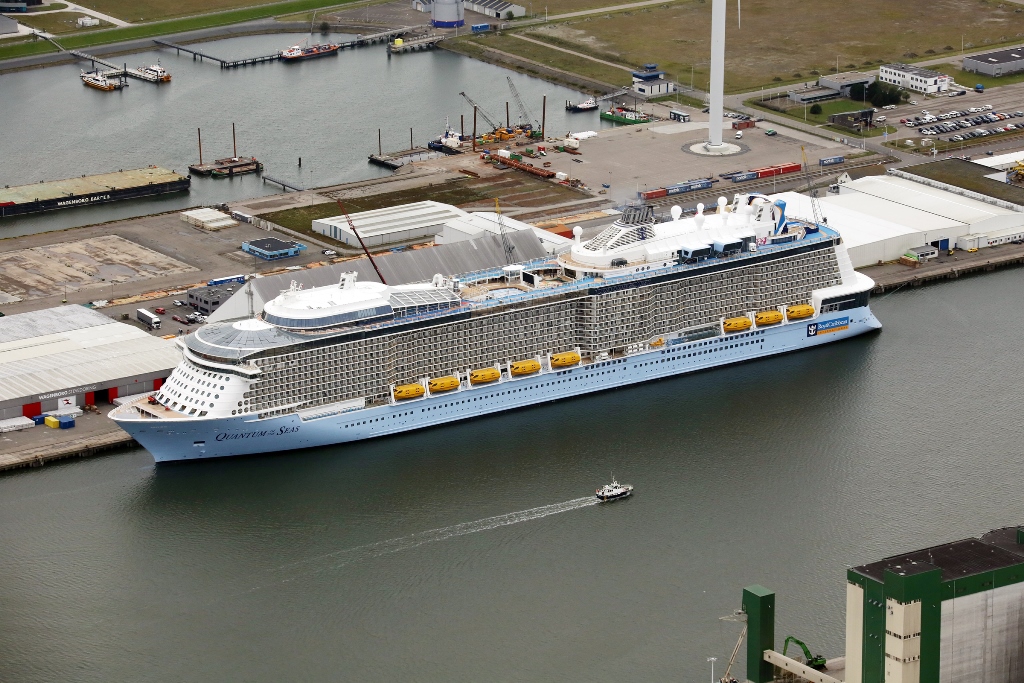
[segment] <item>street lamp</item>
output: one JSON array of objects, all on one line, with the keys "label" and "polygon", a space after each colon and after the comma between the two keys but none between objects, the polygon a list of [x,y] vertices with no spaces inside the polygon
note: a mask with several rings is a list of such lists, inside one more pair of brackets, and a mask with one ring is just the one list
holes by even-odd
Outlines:
[{"label": "street lamp", "polygon": [[711,663],[711,683],[715,683],[714,668],[714,664],[717,659],[716,657],[707,657],[707,661]]}]

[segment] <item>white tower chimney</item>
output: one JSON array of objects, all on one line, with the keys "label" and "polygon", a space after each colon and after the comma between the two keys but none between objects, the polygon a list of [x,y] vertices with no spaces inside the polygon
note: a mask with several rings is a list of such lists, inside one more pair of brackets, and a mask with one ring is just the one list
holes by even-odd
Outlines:
[{"label": "white tower chimney", "polygon": [[724,95],[724,72],[726,21],[726,12],[727,0],[713,0],[712,10],[711,55],[710,84],[709,128],[709,147],[721,147],[723,143],[722,134]]}]

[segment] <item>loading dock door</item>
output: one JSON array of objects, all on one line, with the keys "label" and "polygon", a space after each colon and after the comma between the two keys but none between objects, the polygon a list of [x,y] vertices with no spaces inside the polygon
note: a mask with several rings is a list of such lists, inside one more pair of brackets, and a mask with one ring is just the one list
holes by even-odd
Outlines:
[{"label": "loading dock door", "polygon": [[939,240],[930,243],[931,246],[935,247],[941,251],[948,251],[949,247],[949,238]]}]

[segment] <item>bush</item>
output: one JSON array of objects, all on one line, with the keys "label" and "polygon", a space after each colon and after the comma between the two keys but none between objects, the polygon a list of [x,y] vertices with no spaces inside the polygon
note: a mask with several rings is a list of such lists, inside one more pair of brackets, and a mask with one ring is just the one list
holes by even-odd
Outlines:
[{"label": "bush", "polygon": [[328,21],[322,21],[319,26],[321,34],[326,34],[330,32],[330,25]]},{"label": "bush", "polygon": [[809,108],[809,113],[813,115],[820,115],[823,111],[820,104],[815,103]]},{"label": "bush", "polygon": [[781,82],[783,78],[776,76],[771,80],[774,82]]},{"label": "bush", "polygon": [[793,78],[803,78],[802,74],[798,72],[793,74]]},{"label": "bush", "polygon": [[510,9],[506,14],[505,19],[510,20],[514,18],[513,12]]}]

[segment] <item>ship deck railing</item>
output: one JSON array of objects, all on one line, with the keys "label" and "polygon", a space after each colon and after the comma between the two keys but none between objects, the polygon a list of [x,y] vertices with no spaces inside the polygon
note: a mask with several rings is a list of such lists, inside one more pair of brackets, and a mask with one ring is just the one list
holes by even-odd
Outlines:
[{"label": "ship deck railing", "polygon": [[[430,319],[441,319],[460,312],[482,310],[584,291],[596,285],[616,285],[648,279],[654,276],[683,272],[708,266],[712,259],[692,263],[684,263],[654,270],[615,276],[608,278],[589,276],[566,283],[503,296],[499,298],[480,301],[463,300],[461,304],[447,309],[409,315],[381,322],[362,325],[352,325],[347,329],[351,332],[382,329]],[[806,236],[794,242],[774,245],[758,245],[757,253],[743,252],[713,259],[714,263],[738,262],[759,255],[788,251],[796,245],[804,245],[832,241],[838,238],[838,233],[823,226],[818,233]],[[474,282],[500,277],[504,272],[499,268],[471,272]],[[542,259],[537,259],[521,264],[527,267],[556,263],[550,256]],[[323,330],[317,330],[311,337],[324,334]],[[303,330],[291,330],[301,335]],[[336,330],[332,335],[347,330]]]}]

